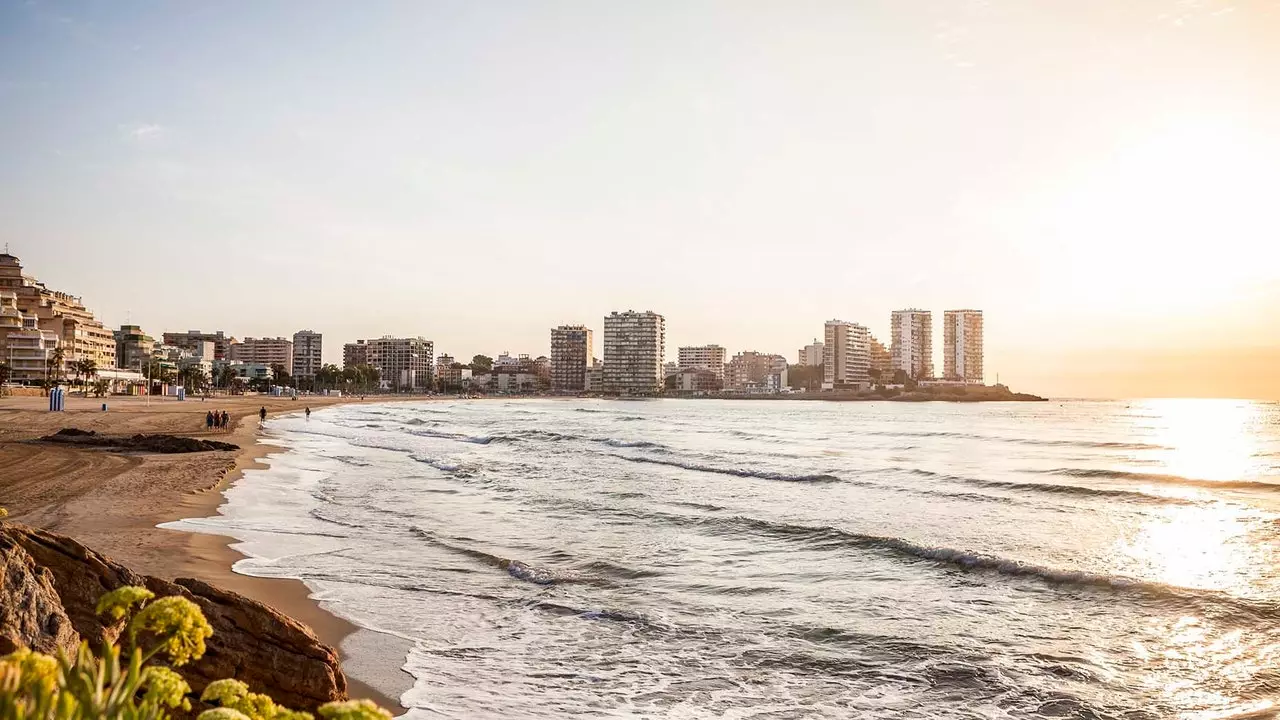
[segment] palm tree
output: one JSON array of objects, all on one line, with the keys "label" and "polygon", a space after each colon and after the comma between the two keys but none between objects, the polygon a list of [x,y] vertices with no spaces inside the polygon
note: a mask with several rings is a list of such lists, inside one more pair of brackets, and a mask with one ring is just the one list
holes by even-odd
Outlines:
[{"label": "palm tree", "polygon": [[105,397],[110,392],[111,386],[111,382],[106,379],[100,379],[93,383],[94,394],[100,398]]},{"label": "palm tree", "polygon": [[52,380],[54,385],[62,377],[64,372],[65,352],[64,348],[59,344],[52,352],[47,360],[46,375],[46,380]]},{"label": "palm tree", "polygon": [[84,397],[88,398],[89,390],[89,380],[98,373],[95,360],[85,358],[74,362],[72,366],[77,378],[83,377],[83,387]]},{"label": "palm tree", "polygon": [[0,362],[0,385],[7,384],[12,377],[12,369],[10,364],[6,362]]}]

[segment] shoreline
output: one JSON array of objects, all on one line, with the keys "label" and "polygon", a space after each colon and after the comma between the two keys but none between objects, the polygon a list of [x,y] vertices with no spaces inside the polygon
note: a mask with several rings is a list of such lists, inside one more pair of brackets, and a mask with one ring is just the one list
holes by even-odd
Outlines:
[{"label": "shoreline", "polygon": [[[309,397],[295,401],[278,397],[244,396],[178,401],[172,398],[106,398],[110,411],[101,413],[99,399],[68,398],[66,412],[48,413],[46,397],[0,398],[0,505],[10,510],[9,520],[65,534],[140,573],[168,579],[193,577],[259,601],[310,627],[317,638],[340,654],[350,698],[367,698],[399,714],[405,711],[398,698],[413,687],[413,678],[398,665],[391,671],[377,667],[377,681],[353,677],[345,644],[373,631],[364,629],[324,608],[300,579],[258,577],[236,573],[233,565],[248,556],[230,546],[240,541],[229,536],[160,527],[183,520],[219,516],[226,490],[243,478],[245,469],[268,469],[263,460],[278,449],[266,443],[257,425],[257,409],[264,405],[271,417],[336,405],[423,401],[428,397]],[[239,450],[164,455],[124,452],[29,442],[67,426],[110,434],[161,433],[232,442]],[[224,408],[232,418],[229,431],[207,430],[202,422],[205,411]],[[380,643],[393,642],[408,652],[408,642],[377,632]]]}]

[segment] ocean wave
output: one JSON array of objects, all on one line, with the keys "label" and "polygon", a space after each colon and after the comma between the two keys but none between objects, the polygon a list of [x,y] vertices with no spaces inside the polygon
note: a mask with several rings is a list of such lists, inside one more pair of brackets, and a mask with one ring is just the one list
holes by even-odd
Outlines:
[{"label": "ocean wave", "polygon": [[442,460],[411,454],[410,458],[415,461],[435,468],[443,472],[451,473],[463,476],[467,476],[471,474],[458,465],[446,462]]},{"label": "ocean wave", "polygon": [[562,617],[577,617],[589,620],[606,620],[634,624],[647,625],[648,621],[643,615],[633,612],[620,610],[602,609],[597,610],[581,609],[557,603],[545,601],[524,602],[522,606],[547,612]]},{"label": "ocean wave", "polygon": [[692,471],[720,474],[748,478],[754,478],[792,482],[839,482],[840,478],[832,474],[822,473],[797,475],[759,470],[753,470],[742,468],[728,468],[709,466],[647,457],[619,455],[613,454],[612,457],[635,463],[652,464],[680,468]]},{"label": "ocean wave", "polygon": [[477,436],[470,436],[460,433],[420,429],[418,430],[409,431],[409,434],[421,437],[428,437],[451,440],[461,442],[476,444],[487,445],[496,440],[506,439],[505,438],[485,435]]},{"label": "ocean wave", "polygon": [[1062,447],[1076,447],[1100,449],[1162,450],[1169,448],[1161,445],[1138,442],[1095,441],[1083,440],[1048,439],[1017,437],[1005,437],[953,431],[870,431],[868,435],[896,437],[944,438],[983,440],[1035,446]]},{"label": "ocean wave", "polygon": [[662,444],[654,442],[641,440],[623,440],[611,438],[593,438],[593,441],[613,447],[622,448],[666,448]]},{"label": "ocean wave", "polygon": [[1059,495],[1070,495],[1083,497],[1116,498],[1142,503],[1180,505],[1193,505],[1197,502],[1190,499],[1155,495],[1129,490],[1035,482],[1027,483],[983,479],[951,475],[919,469],[908,469],[910,473],[919,476],[994,489],[1030,493],[1043,493]]},{"label": "ocean wave", "polygon": [[1046,470],[1032,470],[1028,472],[1071,477],[1134,481],[1156,484],[1170,484],[1185,485],[1213,489],[1229,489],[1280,490],[1280,483],[1248,480],[1215,480],[1183,477],[1176,475],[1092,468],[1057,468]]},{"label": "ocean wave", "polygon": [[501,557],[484,551],[452,544],[441,540],[428,532],[416,527],[411,527],[410,532],[427,542],[452,552],[471,558],[489,566],[504,570],[514,578],[539,585],[554,585],[566,583],[599,584],[598,579],[580,577],[568,574],[557,573],[548,569],[536,567],[519,560]]}]

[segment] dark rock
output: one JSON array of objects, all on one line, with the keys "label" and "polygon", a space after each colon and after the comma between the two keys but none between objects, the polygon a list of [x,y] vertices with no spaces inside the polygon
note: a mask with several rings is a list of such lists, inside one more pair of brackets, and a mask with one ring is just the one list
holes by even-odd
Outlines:
[{"label": "dark rock", "polygon": [[[69,538],[41,530],[0,523],[0,552],[4,552],[4,576],[0,585],[0,638],[12,637],[33,648],[74,647],[79,636],[96,648],[104,640],[116,640],[125,627],[123,621],[105,625],[93,610],[100,595],[123,585],[143,585],[160,597],[180,594],[198,604],[214,630],[203,659],[178,669],[198,695],[212,680],[233,677],[249,684],[254,691],[268,694],[277,702],[293,709],[313,711],[324,702],[347,699],[347,686],[336,651],[320,642],[309,628],[263,604],[192,578],[168,581],[135,573]],[[10,613],[7,593],[12,586],[20,592],[30,588],[33,608]],[[69,626],[63,631],[41,634],[31,630],[43,622],[58,631],[58,611]]]},{"label": "dark rock", "polygon": [[72,653],[81,641],[62,607],[48,571],[36,563],[31,556],[4,536],[0,536],[0,630],[0,656],[25,647],[47,654],[56,654],[60,649]]}]

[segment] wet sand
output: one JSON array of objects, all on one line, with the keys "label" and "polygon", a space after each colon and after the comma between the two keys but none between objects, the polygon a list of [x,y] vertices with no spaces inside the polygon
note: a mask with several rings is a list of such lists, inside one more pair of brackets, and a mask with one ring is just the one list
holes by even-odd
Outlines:
[{"label": "wet sand", "polygon": [[[76,397],[67,400],[65,413],[48,413],[45,397],[0,398],[0,507],[8,508],[11,520],[65,534],[137,571],[164,578],[193,577],[224,587],[269,605],[311,627],[322,641],[342,651],[345,640],[371,646],[370,633],[322,609],[301,581],[251,577],[234,573],[231,566],[244,557],[229,546],[234,538],[161,529],[157,525],[182,519],[215,516],[223,500],[222,491],[247,469],[264,467],[260,459],[277,448],[261,443],[257,411],[263,406],[273,415],[360,401],[353,398],[307,398],[296,400],[256,396],[178,401],[172,398],[107,398],[108,412],[101,412],[102,400]],[[178,454],[128,453],[28,441],[66,427],[74,427],[108,434],[163,433],[221,440],[239,445],[241,450]],[[358,677],[346,668],[351,697],[368,697],[392,710],[401,708],[397,698],[413,685],[410,675],[376,662],[378,670],[362,667]],[[225,409],[231,418],[229,430],[205,430],[205,412]],[[408,644],[391,636],[377,635],[376,645],[404,657]]]}]

